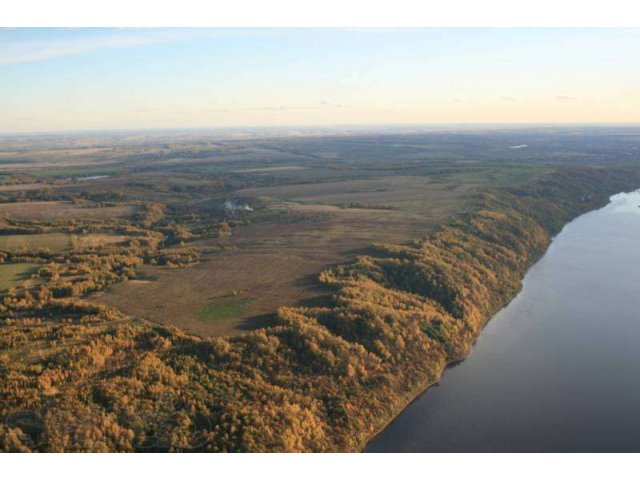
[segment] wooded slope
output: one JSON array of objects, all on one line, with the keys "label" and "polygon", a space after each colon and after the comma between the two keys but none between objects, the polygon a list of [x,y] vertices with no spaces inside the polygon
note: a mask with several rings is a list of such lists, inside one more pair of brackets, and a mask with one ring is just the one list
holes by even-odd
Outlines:
[{"label": "wooded slope", "polygon": [[[53,300],[6,305],[3,322],[13,327],[2,331],[1,402],[0,446],[6,450],[79,451],[357,451],[416,394],[439,377],[447,363],[465,356],[486,320],[518,292],[526,269],[540,256],[563,225],[580,214],[606,204],[610,195],[640,187],[640,177],[633,170],[573,168],[559,170],[524,186],[479,193],[473,211],[448,224],[429,237],[406,245],[375,245],[367,256],[322,274],[321,280],[336,288],[332,305],[321,308],[281,308],[278,325],[239,336],[204,340],[179,331],[124,317],[118,312],[73,301]],[[67,344],[68,348],[48,354],[52,342]]]}]

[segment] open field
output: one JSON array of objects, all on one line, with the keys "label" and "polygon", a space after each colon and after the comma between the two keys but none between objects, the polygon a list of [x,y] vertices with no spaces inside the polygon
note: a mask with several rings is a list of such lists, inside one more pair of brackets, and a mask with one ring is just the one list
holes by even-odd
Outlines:
[{"label": "open field", "polygon": [[0,292],[8,289],[8,288],[20,286],[23,282],[29,279],[32,273],[40,267],[40,265],[29,263],[20,263],[16,264],[0,264]]},{"label": "open field", "polygon": [[[433,183],[428,178],[393,177],[385,179],[238,190],[235,195],[251,203],[258,199],[267,206],[258,212],[251,224],[235,228],[230,239],[196,241],[199,246],[214,245],[233,249],[206,256],[202,263],[186,269],[168,271],[155,267],[143,267],[142,276],[153,280],[134,280],[113,286],[107,292],[95,294],[92,298],[137,316],[173,324],[198,335],[217,336],[264,325],[279,306],[322,302],[328,291],[318,286],[317,277],[321,271],[353,258],[375,242],[403,243],[427,234],[430,230],[463,209],[469,191],[467,187]],[[226,308],[226,315],[216,315],[216,304],[234,293],[239,292],[236,300],[244,302],[241,308]],[[338,207],[356,202],[363,204],[391,204],[393,208]],[[295,200],[306,203],[290,203]]]},{"label": "open field", "polygon": [[52,201],[36,201],[34,202],[26,202],[6,203],[0,204],[0,217],[12,218],[24,220],[50,221],[80,219],[93,220],[106,220],[114,218],[130,218],[136,210],[136,206],[98,207],[87,207],[66,202]]},{"label": "open field", "polygon": [[[327,293],[318,285],[318,274],[331,266],[353,260],[375,242],[402,244],[427,235],[445,221],[471,208],[475,193],[484,188],[518,186],[554,169],[557,163],[602,163],[616,147],[624,161],[640,144],[640,135],[635,132],[600,133],[601,143],[584,143],[590,132],[529,130],[518,131],[462,132],[411,134],[308,136],[272,137],[221,136],[187,133],[86,137],[75,139],[38,139],[33,145],[18,139],[0,142],[3,166],[16,162],[26,167],[17,174],[18,185],[0,186],[0,193],[13,202],[0,204],[0,216],[30,221],[131,221],[139,211],[132,203],[156,202],[165,205],[164,225],[188,225],[198,217],[200,222],[235,221],[230,238],[207,237],[185,242],[186,246],[226,248],[221,252],[204,254],[199,264],[179,270],[147,265],[139,269],[139,278],[115,285],[90,297],[145,319],[171,324],[200,335],[224,335],[264,324],[279,306],[322,302]],[[54,249],[95,247],[126,240],[122,236],[40,237],[29,241]],[[107,200],[119,206],[93,207],[69,202],[80,196],[96,202]],[[222,206],[231,198],[250,207],[251,211],[230,213]],[[4,239],[5,244],[17,249],[26,239]]]},{"label": "open field", "polygon": [[48,249],[53,252],[57,252],[68,249],[81,249],[93,247],[97,247],[102,245],[119,243],[125,241],[128,237],[122,235],[100,234],[84,234],[52,233],[41,233],[37,234],[20,234],[0,235],[0,250],[13,251]]},{"label": "open field", "polygon": [[241,198],[260,198],[267,201],[298,203],[308,206],[318,205],[372,209],[394,209],[409,213],[428,214],[435,211],[434,217],[439,217],[443,209],[456,209],[455,203],[469,187],[454,183],[436,183],[429,177],[387,176],[389,177],[361,180],[291,185],[286,186],[245,189],[237,191],[236,195]]},{"label": "open field", "polygon": [[[276,141],[265,141],[257,150],[234,144],[225,149],[217,148],[210,162],[203,158],[182,161],[186,170],[205,177],[186,177],[178,173],[170,180],[166,190],[172,195],[190,189],[198,194],[190,204],[192,209],[211,209],[225,198],[235,198],[253,208],[253,213],[240,215],[250,223],[235,227],[229,240],[206,239],[195,242],[197,246],[223,246],[232,250],[206,255],[200,264],[187,269],[167,271],[156,267],[143,267],[140,273],[151,280],[135,280],[114,286],[92,298],[137,316],[175,325],[190,332],[205,336],[226,335],[264,324],[279,306],[322,302],[327,293],[317,283],[319,273],[334,265],[352,260],[375,242],[404,243],[425,236],[440,224],[468,209],[477,189],[492,186],[519,185],[552,169],[547,164],[489,163],[475,155],[447,160],[435,160],[429,157],[448,145],[434,147],[406,138],[382,146],[374,139],[293,139],[288,146]],[[212,200],[206,188],[206,179],[220,176],[236,179],[220,200]],[[230,308],[225,315],[216,315],[215,303],[235,292],[242,303],[242,308]],[[390,162],[379,162],[378,155],[389,148]],[[177,169],[178,161],[163,161],[161,168]],[[367,151],[373,160],[364,160]],[[353,154],[357,162],[346,159]],[[448,136],[445,142],[456,142]],[[153,176],[144,182],[154,182]]]},{"label": "open field", "polygon": [[106,291],[93,294],[90,299],[94,301],[117,307],[132,315],[174,325],[201,336],[219,336],[265,326],[270,323],[272,315],[280,306],[316,302],[329,292],[317,285],[316,276],[308,272],[318,273],[326,262],[332,259],[330,254],[320,258],[306,258],[296,253],[278,252],[255,252],[223,252],[216,254],[189,268],[169,270],[158,267],[145,266],[138,270],[141,278],[114,285]]},{"label": "open field", "polygon": [[217,299],[197,311],[197,317],[200,322],[207,324],[215,323],[226,320],[245,316],[249,305],[254,299],[250,297],[239,297],[236,293],[228,296]]},{"label": "open field", "polygon": [[4,235],[0,236],[0,249],[9,251],[30,250],[48,249],[55,252],[67,249],[72,246],[72,235],[65,233],[43,233],[41,234],[18,234]]},{"label": "open field", "polygon": [[246,168],[234,170],[234,173],[269,173],[289,171],[295,171],[304,170],[308,168],[303,166],[293,165],[288,165],[286,166],[258,167],[254,168]]},{"label": "open field", "polygon": [[60,185],[58,185],[51,183],[35,182],[37,183],[24,183],[4,185],[0,185],[0,192],[9,192],[27,190],[38,190],[48,188],[55,188]]},{"label": "open field", "polygon": [[97,247],[104,245],[121,243],[130,238],[124,235],[102,234],[85,234],[81,235],[71,234],[71,246],[75,249],[81,249]]}]

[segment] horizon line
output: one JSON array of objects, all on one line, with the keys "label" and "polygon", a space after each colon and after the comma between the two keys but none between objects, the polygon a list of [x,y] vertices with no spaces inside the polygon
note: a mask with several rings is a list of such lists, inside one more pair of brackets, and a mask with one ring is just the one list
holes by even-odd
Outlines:
[{"label": "horizon line", "polygon": [[227,131],[252,129],[257,130],[306,129],[310,130],[353,129],[407,128],[487,127],[500,128],[551,127],[568,127],[572,126],[589,127],[640,127],[640,121],[632,122],[444,122],[422,123],[403,123],[341,124],[294,124],[272,125],[228,125],[224,126],[144,127],[89,129],[55,130],[11,131],[0,132],[0,137],[25,136],[89,135],[94,134],[116,134],[154,132]]}]

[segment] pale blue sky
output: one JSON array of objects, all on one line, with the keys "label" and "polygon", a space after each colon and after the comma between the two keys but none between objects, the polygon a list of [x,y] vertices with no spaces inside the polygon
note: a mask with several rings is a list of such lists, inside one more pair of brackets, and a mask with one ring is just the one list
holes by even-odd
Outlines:
[{"label": "pale blue sky", "polygon": [[315,125],[516,122],[640,123],[640,29],[152,29],[0,29],[0,131],[9,132],[136,128],[283,125]]}]

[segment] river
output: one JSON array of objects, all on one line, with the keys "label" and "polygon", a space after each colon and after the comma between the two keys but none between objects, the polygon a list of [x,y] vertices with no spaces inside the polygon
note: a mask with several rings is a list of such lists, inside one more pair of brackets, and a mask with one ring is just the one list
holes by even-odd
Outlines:
[{"label": "river", "polygon": [[640,451],[640,192],[614,195],[606,207],[583,215],[568,224],[554,239],[547,252],[526,274],[520,294],[487,324],[469,357],[461,363],[447,369],[439,385],[428,390],[409,406],[367,446],[366,452],[546,452]]}]

